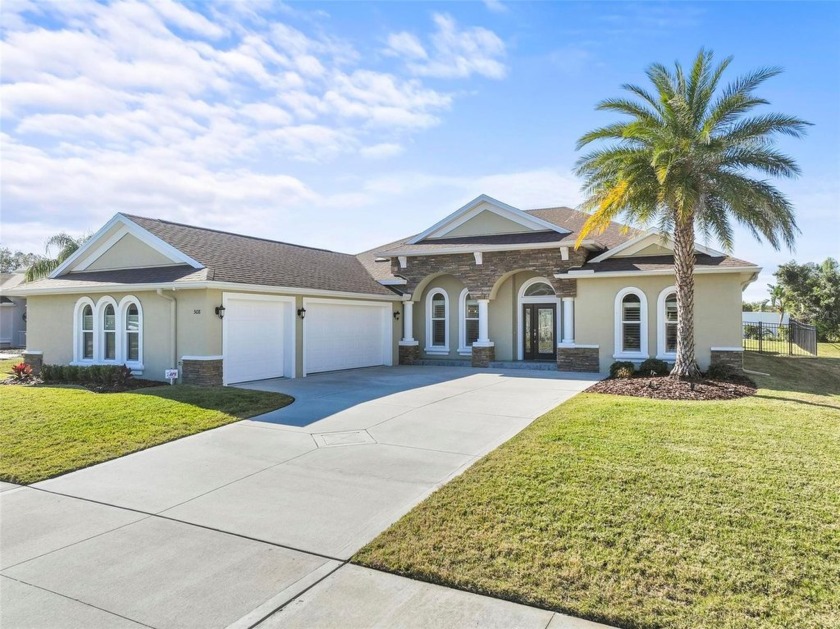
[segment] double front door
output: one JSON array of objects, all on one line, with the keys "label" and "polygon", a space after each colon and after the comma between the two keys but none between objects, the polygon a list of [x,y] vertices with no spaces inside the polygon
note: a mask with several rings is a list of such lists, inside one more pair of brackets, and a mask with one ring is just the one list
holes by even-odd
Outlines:
[{"label": "double front door", "polygon": [[556,360],[556,304],[523,304],[523,356],[524,360]]}]

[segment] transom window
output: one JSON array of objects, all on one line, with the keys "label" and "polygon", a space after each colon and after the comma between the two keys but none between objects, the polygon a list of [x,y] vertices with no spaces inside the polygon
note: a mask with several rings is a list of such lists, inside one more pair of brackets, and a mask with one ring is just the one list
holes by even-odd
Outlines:
[{"label": "transom window", "polygon": [[435,288],[428,295],[426,313],[427,317],[426,332],[426,351],[433,353],[448,353],[449,349],[449,309],[448,296],[442,288]]},{"label": "transom window", "polygon": [[544,282],[537,282],[527,287],[524,293],[524,297],[539,296],[555,296],[555,291],[551,286]]},{"label": "transom window", "polygon": [[142,369],[142,310],[139,300],[132,296],[125,297],[118,303],[110,296],[102,296],[96,304],[88,297],[82,298],[76,303],[74,333],[74,364],[93,364],[110,363],[125,364],[136,370]]},{"label": "transom window", "polygon": [[629,287],[622,290],[616,295],[615,306],[615,349],[614,358],[619,359],[642,360],[649,357],[648,350],[648,326],[647,301],[644,293],[638,289]]}]

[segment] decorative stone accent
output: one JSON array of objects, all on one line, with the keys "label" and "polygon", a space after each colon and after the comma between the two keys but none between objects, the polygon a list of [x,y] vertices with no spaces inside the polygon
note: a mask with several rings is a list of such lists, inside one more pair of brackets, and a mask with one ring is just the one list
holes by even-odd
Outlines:
[{"label": "decorative stone accent", "polygon": [[719,349],[711,348],[711,365],[725,365],[739,372],[743,372],[743,351],[735,349]]},{"label": "decorative stone accent", "polygon": [[23,354],[23,362],[31,368],[33,376],[37,376],[40,374],[43,363],[43,352],[37,351],[25,351]]},{"label": "decorative stone accent", "polygon": [[223,382],[223,359],[219,358],[211,358],[207,359],[195,358],[183,358],[181,362],[181,383],[202,386],[222,386]]},{"label": "decorative stone accent", "polygon": [[472,359],[471,361],[472,367],[487,368],[495,359],[495,346],[484,347],[473,345],[472,350]]},{"label": "decorative stone accent", "polygon": [[409,345],[401,345],[399,347],[399,352],[398,357],[400,365],[415,365],[420,358],[420,351],[419,344]]},{"label": "decorative stone accent", "polygon": [[428,276],[445,273],[456,276],[469,290],[474,299],[488,299],[493,286],[506,274],[512,271],[529,270],[550,279],[558,296],[572,297],[576,296],[576,281],[572,279],[558,279],[553,277],[555,273],[579,267],[585,262],[586,253],[583,249],[577,250],[569,249],[567,261],[562,259],[560,248],[488,252],[483,252],[482,263],[478,265],[472,252],[461,254],[420,256],[407,258],[404,268],[396,257],[391,259],[392,273],[408,280],[404,290],[409,293],[413,293],[418,285]]},{"label": "decorative stone accent", "polygon": [[557,369],[561,371],[574,372],[599,372],[600,368],[599,361],[599,348],[595,347],[557,347]]}]

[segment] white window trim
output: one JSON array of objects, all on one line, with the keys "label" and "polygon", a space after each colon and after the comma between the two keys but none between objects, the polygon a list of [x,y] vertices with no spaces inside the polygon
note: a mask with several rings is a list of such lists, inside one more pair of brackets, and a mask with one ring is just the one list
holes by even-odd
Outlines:
[{"label": "white window trim", "polygon": [[[122,298],[119,303],[118,320],[120,326],[118,338],[118,355],[124,358],[123,363],[133,370],[143,370],[144,317],[142,306],[139,300],[134,295],[129,295]],[[128,307],[133,304],[137,307],[139,320],[138,341],[138,359],[130,362],[127,358],[127,345],[128,333],[125,327],[127,317],[126,316]]]},{"label": "white window trim", "polygon": [[[472,355],[472,346],[466,344],[466,302],[469,295],[469,288],[464,288],[460,294],[459,299],[459,345],[458,352],[462,355]],[[472,320],[479,321],[478,317]]]},{"label": "white window trim", "polygon": [[[98,344],[96,330],[96,304],[88,297],[81,297],[75,304],[73,320],[73,360],[71,364],[86,365],[90,365],[95,364]],[[83,311],[85,306],[90,306],[92,311],[93,319],[93,358],[89,359],[84,358],[82,324]]]},{"label": "white window trim", "polygon": [[[450,340],[449,321],[450,313],[449,296],[445,290],[441,288],[434,288],[427,293],[426,300],[426,325],[425,352],[428,354],[449,354]],[[438,294],[443,295],[444,299],[445,314],[444,318],[445,326],[445,344],[442,346],[436,346],[432,345],[432,299]]]},{"label": "white window trim", "polygon": [[526,290],[534,284],[541,283],[547,283],[553,290],[553,284],[547,277],[534,277],[524,282],[518,291],[516,312],[517,328],[517,360],[524,360],[524,323],[522,313],[522,305],[529,303],[555,303],[555,328],[555,344],[560,345],[562,338],[562,298],[556,295],[536,296],[525,296]]},{"label": "white window trim", "polygon": [[[82,297],[78,299],[74,307],[73,330],[73,359],[70,364],[76,366],[109,365],[126,365],[134,372],[142,372],[144,368],[143,359],[143,333],[144,323],[142,306],[139,299],[132,295],[124,296],[119,303],[113,298],[107,295],[101,297],[96,303],[89,297]],[[139,361],[125,361],[126,334],[124,329],[125,311],[132,302],[137,306],[140,319],[139,342]],[[115,316],[115,359],[106,361],[103,357],[104,345],[104,312],[107,305],[113,305]],[[94,322],[93,329],[93,359],[83,358],[82,314],[84,307],[89,305],[92,309]]]},{"label": "white window trim", "polygon": [[667,322],[665,308],[667,298],[672,294],[676,294],[676,286],[672,285],[662,290],[659,294],[657,301],[657,353],[656,358],[661,360],[672,361],[676,361],[676,352],[666,352],[666,326]]},{"label": "white window trim", "polygon": [[[646,295],[641,289],[634,287],[626,287],[617,293],[614,304],[614,359],[635,360],[644,360],[650,357],[648,351],[648,312]],[[640,298],[640,351],[623,351],[623,331],[622,327],[623,317],[623,299],[629,294],[634,294]]]}]

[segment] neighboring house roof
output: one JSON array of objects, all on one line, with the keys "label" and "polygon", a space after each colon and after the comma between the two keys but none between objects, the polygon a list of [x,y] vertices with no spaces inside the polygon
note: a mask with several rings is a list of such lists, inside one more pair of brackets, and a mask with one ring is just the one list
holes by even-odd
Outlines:
[{"label": "neighboring house roof", "polygon": [[24,282],[25,278],[25,273],[19,272],[15,272],[11,273],[4,273],[0,274],[0,290],[7,290],[15,288]]}]

